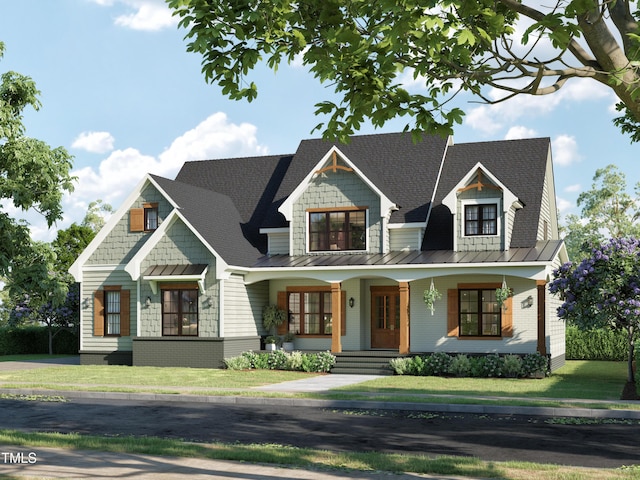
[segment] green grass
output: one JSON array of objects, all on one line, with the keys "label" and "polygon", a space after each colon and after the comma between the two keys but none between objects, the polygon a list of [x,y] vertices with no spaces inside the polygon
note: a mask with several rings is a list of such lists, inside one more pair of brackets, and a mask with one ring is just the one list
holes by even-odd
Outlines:
[{"label": "green grass", "polygon": [[60,358],[67,358],[73,355],[59,355],[37,354],[31,354],[27,355],[0,355],[0,362],[19,361],[44,360]]},{"label": "green grass", "polygon": [[399,396],[418,395],[451,395],[487,397],[513,397],[536,398],[600,400],[618,401],[626,380],[627,366],[626,362],[568,361],[565,366],[557,370],[549,377],[542,379],[471,378],[424,377],[408,376],[394,376],[377,379],[356,385],[342,387],[333,391],[352,392],[364,392],[382,394],[391,394]]},{"label": "green grass", "polygon": [[238,371],[214,369],[155,367],[99,366],[89,365],[79,366],[63,366],[40,369],[12,371],[0,371],[0,382],[14,384],[57,387],[90,386],[106,387],[107,391],[119,391],[112,388],[134,389],[133,391],[146,387],[158,387],[175,391],[206,388],[212,391],[219,389],[241,389],[305,378],[316,375],[308,373],[274,370],[260,370]]},{"label": "green grass", "polygon": [[303,468],[387,472],[408,472],[421,474],[470,476],[476,478],[496,478],[512,480],[528,479],[549,480],[629,480],[638,477],[639,471],[637,467],[624,469],[589,469],[522,462],[485,462],[475,458],[446,456],[436,457],[414,454],[388,454],[376,452],[365,453],[357,452],[335,452],[270,444],[197,444],[152,437],[106,437],[53,433],[28,433],[12,430],[0,430],[0,444],[22,446],[56,448],[164,456],[232,460],[245,462],[283,465]]}]

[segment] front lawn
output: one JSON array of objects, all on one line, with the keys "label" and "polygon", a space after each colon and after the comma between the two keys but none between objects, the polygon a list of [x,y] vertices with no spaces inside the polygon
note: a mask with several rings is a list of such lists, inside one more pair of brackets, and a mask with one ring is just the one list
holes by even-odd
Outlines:
[{"label": "front lawn", "polygon": [[0,371],[0,380],[5,386],[50,388],[73,389],[68,387],[77,386],[77,390],[86,389],[98,389],[103,386],[106,391],[148,391],[152,389],[174,389],[176,393],[190,389],[211,389],[212,392],[218,389],[241,389],[305,378],[315,374],[276,370],[260,370],[236,371],[216,369],[153,367],[103,366],[83,365],[81,366],[63,366],[40,369],[13,371]]},{"label": "front lawn", "polygon": [[549,377],[542,379],[472,378],[462,378],[411,376],[396,376],[381,378],[356,385],[343,387],[338,390],[349,392],[361,392],[402,395],[429,394],[444,395],[464,395],[484,397],[498,396],[534,398],[549,398],[560,399],[569,398],[591,400],[619,400],[626,380],[627,362],[583,361],[567,361],[565,366],[557,370]]}]

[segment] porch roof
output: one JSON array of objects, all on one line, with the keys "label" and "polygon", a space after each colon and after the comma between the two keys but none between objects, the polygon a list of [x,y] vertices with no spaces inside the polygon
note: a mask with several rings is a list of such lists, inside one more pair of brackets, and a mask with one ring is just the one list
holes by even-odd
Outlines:
[{"label": "porch roof", "polygon": [[458,252],[449,250],[411,251],[397,251],[384,254],[303,255],[299,256],[279,255],[265,256],[261,258],[254,264],[252,268],[288,268],[327,267],[338,268],[342,266],[384,266],[457,264],[508,263],[512,264],[537,262],[546,263],[553,261],[558,254],[563,242],[562,240],[538,241],[534,247],[512,248],[506,251]]}]

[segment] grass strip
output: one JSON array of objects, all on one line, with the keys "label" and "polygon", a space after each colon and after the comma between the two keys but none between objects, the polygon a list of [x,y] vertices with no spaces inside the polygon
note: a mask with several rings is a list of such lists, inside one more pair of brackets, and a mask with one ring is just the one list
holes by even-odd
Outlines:
[{"label": "grass strip", "polygon": [[376,471],[397,473],[406,472],[422,474],[470,476],[476,478],[498,478],[512,480],[536,479],[541,480],[625,480],[637,478],[640,472],[638,467],[615,469],[597,469],[549,465],[526,462],[485,462],[476,458],[447,456],[431,457],[425,455],[348,452],[335,452],[270,444],[199,444],[152,437],[108,437],[53,433],[27,433],[14,430],[0,430],[0,444],[7,445],[85,450],[134,454],[227,460],[280,465],[316,469],[334,469],[360,471]]}]

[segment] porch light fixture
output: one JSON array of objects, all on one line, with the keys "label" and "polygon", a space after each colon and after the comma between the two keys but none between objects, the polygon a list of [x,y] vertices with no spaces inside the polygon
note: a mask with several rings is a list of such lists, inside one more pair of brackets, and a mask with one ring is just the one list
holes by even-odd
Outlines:
[{"label": "porch light fixture", "polygon": [[534,302],[534,300],[532,296],[530,294],[522,303],[522,307],[525,308],[530,308],[533,306]]},{"label": "porch light fixture", "polygon": [[149,295],[146,299],[145,304],[147,308],[150,307],[152,301],[150,296]]},{"label": "porch light fixture", "polygon": [[355,303],[355,299],[352,297],[350,297],[348,302],[349,302],[350,309],[351,308],[353,308]]}]

